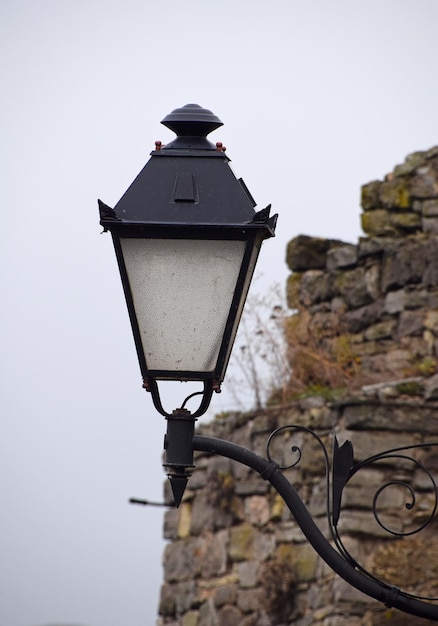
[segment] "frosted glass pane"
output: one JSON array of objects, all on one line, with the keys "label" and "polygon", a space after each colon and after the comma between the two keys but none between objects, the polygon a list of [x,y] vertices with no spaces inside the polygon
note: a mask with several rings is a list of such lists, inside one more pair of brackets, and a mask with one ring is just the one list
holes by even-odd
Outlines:
[{"label": "frosted glass pane", "polygon": [[245,248],[245,241],[138,239],[122,239],[121,243],[148,369],[209,372],[214,369],[231,304]]}]

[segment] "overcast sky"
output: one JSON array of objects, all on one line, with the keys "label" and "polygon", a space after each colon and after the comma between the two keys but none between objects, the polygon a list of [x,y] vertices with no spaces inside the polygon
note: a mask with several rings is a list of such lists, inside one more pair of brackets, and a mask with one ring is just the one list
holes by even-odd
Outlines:
[{"label": "overcast sky", "polygon": [[[146,162],[157,138],[167,143],[174,135],[158,122],[173,109],[193,101],[212,110],[225,124],[210,137],[225,144],[237,175],[242,176],[261,209],[270,202],[280,215],[276,239],[267,241],[260,259],[260,290],[271,280],[284,282],[288,273],[283,261],[287,241],[299,233],[356,241],[360,237],[360,185],[385,175],[410,152],[436,146],[438,98],[436,29],[438,22],[437,0],[224,0],[220,2],[135,0],[2,0],[0,11],[2,210],[0,237],[2,287],[0,489],[0,626],[37,626],[57,623],[90,626],[152,626],[155,622],[161,578],[162,510],[129,507],[129,496],[162,499],[161,447],[165,425],[141,387],[141,379],[110,237],[99,233],[97,197],[113,207]],[[173,390],[162,389],[163,402],[170,411],[178,404]],[[223,400],[213,398],[213,411],[228,406],[226,392]]]}]

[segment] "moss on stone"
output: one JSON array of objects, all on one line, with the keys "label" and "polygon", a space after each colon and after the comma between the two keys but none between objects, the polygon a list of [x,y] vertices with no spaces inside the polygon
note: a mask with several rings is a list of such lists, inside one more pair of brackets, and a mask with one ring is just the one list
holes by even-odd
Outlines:
[{"label": "moss on stone", "polygon": [[390,213],[384,209],[378,209],[362,213],[361,218],[361,225],[364,232],[370,236],[391,236],[398,234],[397,229],[391,224]]},{"label": "moss on stone", "polygon": [[197,626],[199,622],[199,611],[190,611],[184,615],[182,621],[182,626]]},{"label": "moss on stone", "polygon": [[230,535],[229,556],[232,561],[241,561],[247,559],[252,558],[254,549],[254,540],[256,531],[254,527],[247,523],[232,528]]},{"label": "moss on stone", "polygon": [[301,582],[306,582],[314,579],[316,575],[316,568],[318,560],[318,556],[310,544],[304,543],[300,544],[282,544],[276,549],[275,558],[278,563],[288,566],[295,574],[297,579]]},{"label": "moss on stone", "polygon": [[352,341],[351,334],[342,334],[334,338],[332,345],[332,351],[337,363],[342,366],[350,365],[351,362],[356,360],[357,356],[352,346]]},{"label": "moss on stone", "polygon": [[326,385],[318,384],[309,384],[305,390],[295,395],[296,399],[304,399],[312,397],[320,397],[328,401],[329,401],[341,398],[347,392],[347,387],[342,387],[334,388]]},{"label": "moss on stone", "polygon": [[302,278],[302,273],[294,272],[288,277],[287,284],[286,292],[287,298],[287,302],[290,309],[298,309],[300,305],[300,296],[299,298],[301,280]]},{"label": "moss on stone", "polygon": [[398,229],[407,230],[411,231],[421,229],[422,222],[421,220],[421,216],[416,213],[412,212],[407,212],[405,213],[392,213],[390,217],[393,226]]},{"label": "moss on stone", "polygon": [[398,394],[412,396],[423,396],[424,390],[424,386],[417,381],[406,381],[401,383],[396,386],[396,390]]},{"label": "moss on stone", "polygon": [[406,178],[393,178],[392,180],[384,181],[379,188],[379,200],[382,207],[391,209],[392,208],[407,210],[410,206],[410,192],[409,187],[410,181]]}]

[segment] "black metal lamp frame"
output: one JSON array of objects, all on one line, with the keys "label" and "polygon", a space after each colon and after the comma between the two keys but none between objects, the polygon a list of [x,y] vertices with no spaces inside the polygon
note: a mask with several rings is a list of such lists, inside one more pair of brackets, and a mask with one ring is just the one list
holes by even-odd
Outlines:
[{"label": "black metal lamp frame", "polygon": [[[270,216],[270,206],[255,212],[255,202],[242,179],[237,179],[229,166],[229,160],[222,143],[212,144],[205,136],[223,124],[211,111],[190,103],[166,116],[162,123],[177,134],[176,139],[164,147],[159,141],[148,162],[113,209],[99,199],[100,223],[106,231],[111,232],[130,319],[144,387],[151,392],[155,407],[163,415],[168,415],[162,406],[156,380],[203,381],[205,399],[201,407],[210,402],[212,391],[218,391],[223,380],[248,289],[263,240],[274,236],[277,215]],[[244,250],[216,362],[208,371],[157,369],[151,368],[145,353],[121,242],[125,239],[164,240],[240,241],[244,243]]]}]

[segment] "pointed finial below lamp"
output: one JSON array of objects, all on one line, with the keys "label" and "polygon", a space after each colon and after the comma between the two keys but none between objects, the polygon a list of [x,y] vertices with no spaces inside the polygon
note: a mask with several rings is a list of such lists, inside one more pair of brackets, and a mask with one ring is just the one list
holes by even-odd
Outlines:
[{"label": "pointed finial below lamp", "polygon": [[182,500],[188,481],[189,476],[178,474],[170,474],[169,477],[171,487],[174,498],[174,504],[176,508],[178,508]]}]

